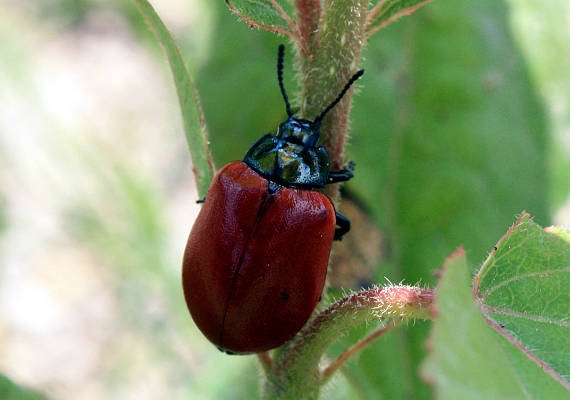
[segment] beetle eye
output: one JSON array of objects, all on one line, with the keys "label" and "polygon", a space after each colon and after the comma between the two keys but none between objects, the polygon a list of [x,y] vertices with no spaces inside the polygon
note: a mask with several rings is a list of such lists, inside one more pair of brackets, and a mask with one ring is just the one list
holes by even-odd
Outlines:
[{"label": "beetle eye", "polygon": [[316,143],[316,138],[317,140],[318,136],[311,134],[305,134],[303,137],[302,141],[303,143],[302,144],[307,147],[314,147]]}]

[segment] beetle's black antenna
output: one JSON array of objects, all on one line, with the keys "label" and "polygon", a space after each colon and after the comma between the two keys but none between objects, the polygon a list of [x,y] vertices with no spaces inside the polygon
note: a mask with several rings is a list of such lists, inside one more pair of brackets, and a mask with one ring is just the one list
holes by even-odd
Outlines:
[{"label": "beetle's black antenna", "polygon": [[356,72],[350,79],[337,97],[320,115],[316,117],[313,123],[314,125],[319,126],[322,121],[324,117],[331,109],[335,107],[356,80],[358,80],[364,73],[363,69]]},{"label": "beetle's black antenna", "polygon": [[283,84],[283,66],[284,52],[285,48],[284,44],[280,44],[278,48],[278,54],[277,69],[279,86],[283,97],[286,104],[286,111],[289,117],[293,117],[293,113]]}]

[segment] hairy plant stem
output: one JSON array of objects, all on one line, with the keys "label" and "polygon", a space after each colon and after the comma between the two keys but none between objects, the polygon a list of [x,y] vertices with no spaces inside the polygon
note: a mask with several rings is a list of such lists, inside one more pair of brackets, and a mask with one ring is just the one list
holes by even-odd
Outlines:
[{"label": "hairy plant stem", "polygon": [[322,9],[320,0],[295,0],[296,13],[300,35],[301,43],[299,46],[301,54],[304,57],[309,56],[312,50],[312,46],[314,42],[314,39],[318,32],[320,18]]},{"label": "hairy plant stem", "polygon": [[[298,47],[310,49],[307,54],[300,53],[300,70],[302,78],[302,89],[300,103],[302,116],[309,119],[315,118],[334,99],[357,69],[364,40],[368,4],[368,0],[327,0],[322,10],[317,30],[311,37],[311,44],[303,44]],[[328,113],[323,122],[321,129],[321,141],[328,150],[331,161],[331,168],[336,171],[342,168],[344,160],[344,147],[348,125],[348,117],[353,89],[351,89],[344,97],[339,104]],[[338,192],[337,184],[325,191],[333,200],[337,200]]]},{"label": "hairy plant stem", "polygon": [[[283,351],[275,361],[275,366],[268,375],[264,396],[267,399],[317,399],[322,382],[322,375],[318,369],[318,365],[326,349],[335,341],[354,326],[359,324],[391,318],[401,319],[418,318],[427,319],[431,318],[430,310],[433,299],[433,291],[416,287],[400,285],[372,289],[354,294],[337,301],[311,321]],[[338,368],[348,357],[333,368]],[[362,348],[369,340],[357,349]]]}]

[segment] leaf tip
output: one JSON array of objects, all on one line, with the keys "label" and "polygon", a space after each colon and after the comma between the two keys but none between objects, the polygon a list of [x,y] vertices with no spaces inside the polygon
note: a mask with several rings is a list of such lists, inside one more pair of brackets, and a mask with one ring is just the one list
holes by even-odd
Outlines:
[{"label": "leaf tip", "polygon": [[449,267],[453,262],[458,260],[465,256],[465,251],[464,246],[459,246],[456,250],[448,255],[445,260],[441,268],[435,272],[437,277],[441,279],[441,276],[445,274],[445,273]]},{"label": "leaf tip", "polygon": [[515,226],[517,226],[525,222],[533,220],[532,219],[532,215],[527,212],[523,210],[519,216],[518,216],[517,220],[514,225]]},{"label": "leaf tip", "polygon": [[488,256],[475,276],[473,282],[473,294],[477,295],[478,291],[479,283],[481,279],[483,271],[491,258],[495,255],[498,250],[503,242],[511,235],[513,231],[522,225],[522,224],[527,223],[532,221],[532,215],[527,212],[523,210],[517,218],[515,222],[502,236],[493,247]]}]

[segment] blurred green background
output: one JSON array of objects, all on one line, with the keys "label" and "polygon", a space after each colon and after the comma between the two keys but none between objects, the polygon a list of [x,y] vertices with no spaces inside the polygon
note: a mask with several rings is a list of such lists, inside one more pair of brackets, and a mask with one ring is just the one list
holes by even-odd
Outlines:
[{"label": "blurred green background", "polygon": [[[199,208],[174,88],[165,58],[132,2],[105,0],[0,0],[0,376],[0,399],[50,398],[55,399],[255,399],[260,374],[254,357],[230,357],[219,352],[200,335],[187,314],[180,286],[180,262],[187,235]],[[569,2],[562,0],[501,2],[496,0],[437,2],[375,34],[365,49],[362,66],[367,70],[354,101],[347,157],[357,162],[356,176],[345,188],[364,207],[384,237],[385,256],[376,271],[375,283],[389,280],[435,285],[434,273],[448,254],[463,244],[474,270],[521,210],[530,212],[539,224],[570,224],[570,61]],[[275,80],[275,52],[281,39],[267,32],[252,30],[228,12],[222,0],[153,0],[153,4],[178,41],[199,89],[218,167],[243,155],[255,138],[273,129],[286,115]],[[430,399],[429,389],[415,376],[429,325],[421,322],[392,332],[362,353],[324,391],[324,398]],[[285,74],[288,90],[293,94],[295,83],[290,50]],[[343,349],[341,342],[331,349],[331,357]]]}]

